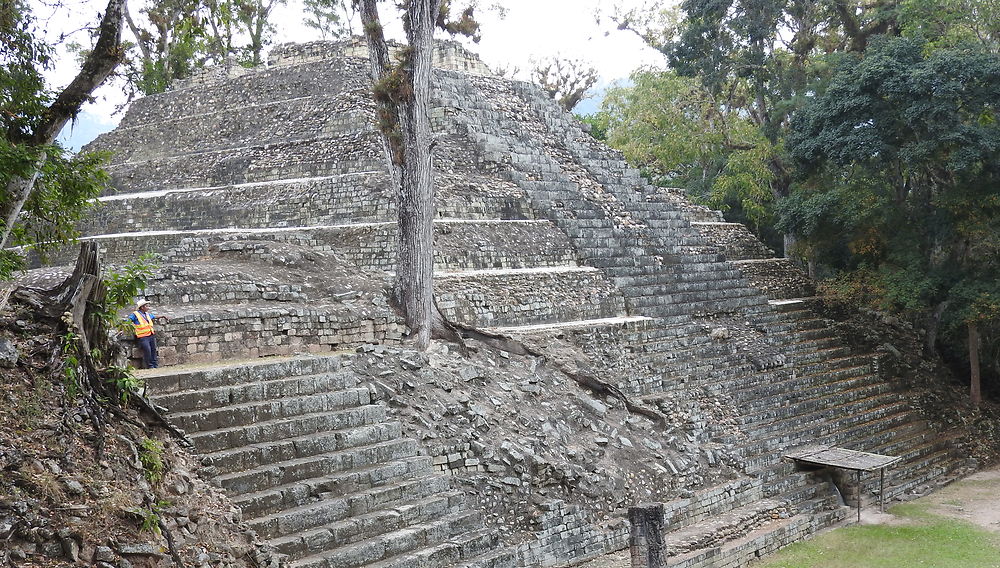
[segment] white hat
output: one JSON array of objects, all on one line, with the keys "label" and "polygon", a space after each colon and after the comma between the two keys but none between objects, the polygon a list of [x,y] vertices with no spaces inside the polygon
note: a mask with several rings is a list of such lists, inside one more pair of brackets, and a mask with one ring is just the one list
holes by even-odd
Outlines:
[{"label": "white hat", "polygon": [[144,299],[142,299],[137,301],[136,308],[139,309],[141,308],[145,305],[149,304],[148,300]]}]

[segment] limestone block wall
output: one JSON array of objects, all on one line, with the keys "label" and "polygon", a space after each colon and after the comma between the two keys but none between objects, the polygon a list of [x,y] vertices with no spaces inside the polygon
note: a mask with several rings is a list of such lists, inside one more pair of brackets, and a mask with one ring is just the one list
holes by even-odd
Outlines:
[{"label": "limestone block wall", "polygon": [[240,72],[240,76],[222,82],[190,83],[179,83],[172,90],[140,99],[132,103],[122,121],[122,127],[129,128],[141,125],[155,124],[199,114],[223,112],[228,109],[246,108],[319,95],[328,96],[343,91],[352,91],[367,88],[367,61],[354,58],[341,58],[288,67]]},{"label": "limestone block wall", "polygon": [[373,103],[369,94],[360,90],[345,91],[327,95],[320,95],[207,112],[199,116],[187,116],[149,124],[119,128],[102,136],[91,148],[114,152],[114,162],[139,161],[160,157],[262,144],[270,142],[285,142],[300,139],[339,136],[373,129],[372,116]]},{"label": "limestone block wall", "polygon": [[[160,326],[158,333],[158,347],[162,365],[174,364],[180,357],[189,362],[212,362],[228,359],[302,353],[325,353],[343,349],[351,349],[366,343],[398,343],[405,328],[386,307],[360,318],[355,310],[335,306],[309,307],[253,304],[209,311],[175,311],[170,321]],[[150,300],[156,305],[160,300],[153,294]]]},{"label": "limestone block wall", "polygon": [[809,297],[816,294],[815,283],[797,266],[790,259],[778,258],[766,258],[742,261],[737,263],[744,276],[757,288],[763,291],[772,299],[785,299]]},{"label": "limestone block wall", "polygon": [[81,227],[83,235],[143,231],[222,229],[232,227],[255,228],[275,228],[360,222],[374,222],[390,220],[393,214],[387,181],[384,175],[364,173],[348,174],[296,180],[282,180],[198,190],[161,192],[131,197],[127,194],[102,202],[89,216]]},{"label": "limestone block wall", "polygon": [[[342,57],[352,57],[366,60],[368,56],[367,46],[363,37],[355,37],[348,40],[336,42],[321,41],[297,44],[286,44],[275,46],[270,53],[268,63],[270,67],[290,66]],[[495,74],[481,60],[478,56],[468,51],[458,41],[436,41],[433,58],[435,67],[469,74],[490,75]],[[390,45],[390,52],[396,52],[398,45]]]},{"label": "limestone block wall", "polygon": [[[155,254],[161,264],[195,261],[212,257],[215,261],[240,260],[282,265],[312,253],[329,254],[358,268],[372,270],[393,270],[395,263],[395,225],[391,223],[368,223],[283,230],[237,231],[159,231],[95,237],[104,260],[112,264],[125,264],[145,254]],[[519,221],[467,222],[442,220],[435,223],[436,267],[440,270],[473,270],[576,266],[576,252],[564,235],[544,221]],[[75,260],[79,247],[67,246],[50,253],[49,263],[68,264]],[[40,266],[41,260],[36,257],[30,259],[34,268]]]},{"label": "limestone block wall", "polygon": [[[124,194],[104,199],[79,226],[83,235],[111,234],[138,231],[194,230],[234,228],[274,228],[334,225],[352,223],[393,222],[397,213],[386,175],[380,172],[360,172],[331,176],[253,183],[216,188]],[[535,219],[534,214],[523,199],[523,191],[508,185],[467,180],[460,181],[442,175],[436,191],[436,214],[441,219]]]},{"label": "limestone block wall", "polygon": [[765,259],[774,257],[774,252],[767,247],[750,232],[745,225],[738,223],[714,222],[697,222],[693,225],[714,244],[721,248],[722,252],[729,261],[756,259]]},{"label": "limestone block wall", "polygon": [[475,324],[482,327],[538,324],[553,321],[567,321],[616,317],[624,314],[624,301],[620,293],[596,270],[546,271],[530,270],[502,272],[492,271],[450,276],[436,281],[437,303],[444,314],[455,321]]},{"label": "limestone block wall", "polygon": [[381,144],[375,132],[362,132],[341,136],[234,148],[124,163],[107,167],[115,192],[123,193],[181,188],[213,187],[247,183],[374,171],[381,169],[383,163]]}]

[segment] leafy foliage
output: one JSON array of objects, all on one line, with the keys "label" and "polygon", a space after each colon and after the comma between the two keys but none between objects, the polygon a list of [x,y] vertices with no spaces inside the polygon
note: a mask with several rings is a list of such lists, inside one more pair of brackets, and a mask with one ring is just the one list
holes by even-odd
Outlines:
[{"label": "leafy foliage", "polygon": [[578,59],[557,58],[553,57],[536,61],[531,72],[531,80],[540,87],[567,112],[572,111],[580,102],[588,97],[588,92],[598,80],[597,70]]},{"label": "leafy foliage", "polygon": [[354,32],[354,21],[357,16],[357,12],[351,0],[304,0],[305,13],[307,17],[303,22],[308,27],[319,31],[322,39],[331,38],[335,39],[351,36]]},{"label": "leafy foliage", "polygon": [[[33,190],[11,230],[8,245],[33,248],[39,255],[78,236],[74,225],[106,186],[108,178],[101,168],[107,157],[99,154],[83,154],[71,156],[56,144],[34,145],[27,143],[33,131],[47,114],[54,95],[45,88],[42,72],[50,63],[50,47],[35,38],[35,28],[28,6],[20,1],[1,5],[0,8],[0,75],[0,101],[3,109],[0,113],[0,187],[8,188],[15,180],[36,178]],[[22,251],[6,249],[0,252],[0,280],[8,280],[24,266]],[[15,205],[16,196],[9,190],[0,193],[0,210],[6,211]]]},{"label": "leafy foliage", "polygon": [[164,447],[162,443],[154,439],[146,437],[142,439],[137,447],[139,460],[143,467],[145,477],[152,483],[158,483],[163,477],[166,470],[166,466],[164,460]]},{"label": "leafy foliage", "polygon": [[606,122],[605,132],[608,143],[621,150],[630,161],[640,165],[648,177],[656,184],[684,187],[697,199],[716,207],[727,209],[734,205],[754,224],[767,223],[769,216],[767,205],[771,199],[770,183],[774,180],[768,163],[773,149],[749,120],[736,114],[721,112],[718,100],[695,79],[680,76],[672,71],[646,70],[633,73],[630,86],[617,86],[607,90],[600,119]]},{"label": "leafy foliage", "polygon": [[[264,49],[270,44],[275,28],[271,19],[275,8],[287,0],[152,0],[128,19],[135,41],[131,47],[124,74],[131,93],[145,95],[162,92],[174,81],[188,77],[197,69],[222,63],[231,58],[244,67],[262,64]],[[316,20],[307,20],[307,24],[325,30],[329,25],[329,18],[336,17],[335,7],[347,8],[347,3],[330,0],[309,0],[307,8],[314,16]]]},{"label": "leafy foliage", "polygon": [[864,56],[843,59],[828,87],[795,117],[788,148],[802,174],[800,191],[780,207],[781,226],[795,231],[834,268],[846,271],[839,279],[844,290],[851,290],[879,307],[923,317],[939,306],[951,338],[945,348],[954,354],[963,352],[958,328],[972,322],[990,323],[997,319],[1000,284],[995,274],[1000,265],[1000,197],[996,190],[1000,181],[1000,126],[996,119],[996,93],[1000,91],[1000,57],[976,45],[931,50],[923,39],[874,37]]},{"label": "leafy foliage", "polygon": [[[46,90],[42,71],[51,64],[51,47],[34,37],[35,25],[27,4],[22,0],[0,2],[0,130],[5,141],[26,139],[37,120],[45,110],[46,100],[51,96]],[[0,147],[0,159],[5,159],[12,150]],[[1,171],[8,171],[5,166]]]}]

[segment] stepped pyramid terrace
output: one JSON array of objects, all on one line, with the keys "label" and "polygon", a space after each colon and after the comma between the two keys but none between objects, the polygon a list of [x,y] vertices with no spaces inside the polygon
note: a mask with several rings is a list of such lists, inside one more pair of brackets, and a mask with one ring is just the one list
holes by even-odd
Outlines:
[{"label": "stepped pyramid terrace", "polygon": [[[869,504],[879,497],[879,475],[864,475],[858,496],[852,474],[800,468],[783,456],[806,446],[830,446],[901,457],[885,474],[886,499],[921,492],[969,471],[967,433],[923,410],[904,385],[880,372],[877,355],[854,351],[813,309],[814,286],[794,265],[774,255],[742,225],[725,222],[720,213],[688,202],[682,191],[650,186],[617,152],[599,143],[535,86],[498,77],[456,43],[440,43],[434,80],[436,300],[448,319],[513,337],[544,356],[521,356],[469,342],[469,352],[439,341],[423,354],[406,348],[402,321],[389,307],[385,290],[393,277],[395,207],[373,114],[365,55],[357,42],[278,46],[262,68],[216,68],[132,104],[118,129],[99,137],[88,149],[112,152],[112,187],[81,229],[115,266],[152,252],[160,265],[145,295],[170,320],[157,328],[162,368],[145,372],[149,394],[192,439],[205,475],[224,487],[252,529],[297,568],[568,566],[628,552],[630,506],[661,502],[669,566],[737,567],[852,516],[858,498]],[[28,275],[36,283],[53,281],[70,270],[76,249],[68,248]],[[630,403],[663,415],[658,421],[574,380],[581,375],[596,377],[620,389]]]}]

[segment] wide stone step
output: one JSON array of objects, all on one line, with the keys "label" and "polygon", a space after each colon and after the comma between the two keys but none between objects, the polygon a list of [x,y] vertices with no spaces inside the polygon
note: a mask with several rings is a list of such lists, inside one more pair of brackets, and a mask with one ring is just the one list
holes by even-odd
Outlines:
[{"label": "wide stone step", "polygon": [[203,454],[221,474],[227,474],[248,471],[275,463],[282,462],[394,440],[401,437],[401,423],[393,421],[389,421],[337,430],[311,433],[307,435],[254,444]]},{"label": "wide stone step", "polygon": [[698,316],[706,316],[739,313],[750,315],[756,313],[757,309],[766,306],[766,299],[749,289],[733,291],[729,295],[722,293],[701,293],[688,296],[683,295],[671,297],[669,301],[665,299],[650,298],[646,300],[647,306],[637,306],[629,301],[630,306],[633,306],[637,313],[647,314],[659,317],[665,317],[681,315]]},{"label": "wide stone step", "polygon": [[792,261],[782,258],[768,259],[738,261],[733,264],[739,267],[744,277],[751,285],[760,290],[772,299],[788,299],[814,295],[816,291],[815,282],[796,265]]},{"label": "wide stone step", "polygon": [[207,389],[247,386],[269,381],[281,380],[290,377],[305,377],[308,382],[318,375],[337,374],[337,378],[331,377],[315,378],[319,380],[343,381],[344,386],[353,386],[357,380],[339,372],[342,368],[343,357],[339,356],[305,356],[263,359],[245,359],[212,366],[175,369],[159,369],[142,371],[141,376],[146,383],[149,393],[158,402],[158,397],[173,394],[193,393]]},{"label": "wide stone step", "polygon": [[[908,410],[906,402],[880,393],[868,399],[858,400],[832,407],[815,410],[811,412],[788,415],[776,420],[758,424],[744,430],[745,434],[753,441],[733,449],[745,457],[758,455],[783,448],[800,446],[811,443],[818,444],[820,439],[826,445],[838,445],[828,440],[840,441],[851,436],[853,426],[895,416]],[[886,427],[892,426],[893,422],[887,421]]]},{"label": "wide stone step", "polygon": [[438,520],[391,532],[369,540],[337,549],[324,554],[318,554],[290,562],[290,568],[354,568],[360,566],[368,566],[380,561],[386,561],[394,557],[415,552],[422,548],[428,548],[446,541],[456,535],[479,527],[481,522],[478,513],[463,512],[450,514]]},{"label": "wide stone step", "polygon": [[746,282],[740,279],[721,279],[683,280],[679,279],[670,283],[646,286],[624,286],[623,291],[633,298],[640,298],[649,296],[658,297],[697,292],[738,289],[746,288]]},{"label": "wide stone step", "polygon": [[[809,348],[809,346],[805,346],[801,349],[789,349],[786,359],[786,363],[790,365],[801,366],[808,368],[812,365],[821,365],[828,361],[839,361],[852,355],[851,349],[838,341],[832,341],[832,345]],[[857,357],[865,357],[860,355]]]},{"label": "wide stone step", "polygon": [[767,247],[750,232],[746,226],[740,223],[710,222],[693,222],[692,226],[713,243],[721,247],[723,252],[729,260],[762,259],[774,257],[774,252]]},{"label": "wide stone step", "polygon": [[736,391],[729,391],[730,398],[740,405],[753,404],[762,407],[813,397],[813,393],[823,393],[843,388],[848,389],[878,382],[878,378],[872,374],[867,366],[855,366],[844,368],[834,368],[810,375],[797,375],[785,372],[783,380],[766,382]]},{"label": "wide stone step", "polygon": [[295,483],[313,478],[328,476],[338,472],[348,471],[352,468],[369,466],[416,456],[416,443],[409,439],[391,439],[386,441],[363,446],[345,448],[341,450],[282,461],[259,466],[249,470],[220,475],[216,478],[222,486],[232,493],[238,495],[261,492],[267,489]]},{"label": "wide stone step", "polygon": [[746,567],[762,557],[788,545],[808,538],[819,530],[834,524],[846,516],[846,508],[839,508],[835,510],[811,514],[796,515],[788,519],[783,519],[767,523],[739,538],[724,542],[720,546],[692,551],[670,558],[670,568],[710,568],[720,566]]},{"label": "wide stone step", "polygon": [[714,547],[726,541],[743,536],[764,524],[791,514],[786,505],[781,501],[770,499],[762,499],[729,511],[680,530],[667,532],[663,540],[671,556],[680,555],[695,550]]},{"label": "wide stone step", "polygon": [[674,500],[664,503],[664,516],[665,524],[672,530],[681,530],[734,509],[746,506],[763,498],[761,481],[748,478],[741,478],[717,486],[696,491],[692,497]]},{"label": "wide stone step", "polygon": [[264,540],[272,540],[321,528],[327,524],[387,508],[399,506],[437,494],[450,491],[450,480],[447,476],[432,475],[424,477],[399,480],[394,483],[379,486],[357,493],[341,496],[320,496],[320,500],[302,505],[250,520],[248,524]]},{"label": "wide stone step", "polygon": [[349,372],[337,372],[300,375],[238,384],[179,391],[155,396],[154,400],[157,404],[166,408],[174,415],[185,412],[258,402],[279,400],[286,397],[298,397],[350,389],[358,385],[358,378]]},{"label": "wide stone step", "polygon": [[338,391],[280,398],[194,411],[175,413],[171,413],[172,420],[187,432],[198,432],[245,425],[313,413],[337,411],[366,405],[371,402],[368,388],[364,387]]},{"label": "wide stone step", "polygon": [[449,566],[457,566],[483,568],[497,568],[514,566],[514,553],[509,549],[500,547],[499,538],[494,530],[485,529],[477,531],[459,534],[438,545],[367,565],[368,568],[423,568]]},{"label": "wide stone step", "polygon": [[912,420],[912,413],[904,402],[894,402],[868,410],[854,412],[830,421],[820,420],[813,421],[798,428],[793,428],[788,425],[771,429],[767,432],[757,432],[757,436],[771,436],[760,441],[741,445],[732,451],[740,455],[748,473],[759,471],[778,461],[786,450],[807,445],[846,446],[863,437],[866,433],[885,428],[892,428]]},{"label": "wide stone step", "polygon": [[592,319],[517,326],[506,326],[486,328],[486,331],[517,337],[540,334],[545,335],[557,332],[580,334],[601,333],[614,333],[624,329],[645,328],[654,320],[644,316],[622,316],[620,317]]},{"label": "wide stone step", "polygon": [[[356,223],[347,225],[297,226],[269,229],[241,228],[123,233],[84,238],[97,244],[104,258],[110,263],[124,263],[144,254],[157,254],[161,268],[158,274],[169,275],[175,280],[183,271],[198,275],[198,266],[187,268],[170,264],[212,259],[212,265],[280,260],[292,246],[308,252],[330,253],[363,269],[376,270],[395,270],[395,223]],[[576,254],[563,234],[547,222],[533,221],[463,221],[442,219],[435,222],[435,266],[437,270],[520,269],[577,265]],[[227,293],[239,293],[239,299],[272,299],[289,291],[289,283],[268,283],[268,278],[244,281],[238,289],[233,286],[213,294],[207,281],[198,289],[198,282],[151,283],[163,287],[173,283],[174,290],[164,290],[172,297],[209,301]],[[74,248],[66,246],[46,257],[50,266],[61,266],[75,261]]]},{"label": "wide stone step", "polygon": [[268,542],[280,553],[289,555],[291,559],[301,558],[373,538],[392,531],[403,529],[441,517],[464,504],[464,495],[459,491],[441,492],[423,498],[409,497],[396,505],[390,505],[362,514],[353,514],[348,518],[332,522],[303,531],[297,531],[292,535],[275,538]]},{"label": "wide stone step", "polygon": [[719,310],[707,304],[731,305],[744,298],[752,300],[754,304],[761,303],[756,299],[760,296],[756,291],[745,287],[736,287],[717,289],[709,285],[702,285],[687,291],[677,291],[672,294],[632,296],[628,298],[629,303],[639,308],[655,308],[666,306],[697,304],[698,308],[687,310],[685,312],[695,312],[708,309],[706,313],[713,313],[726,310]]},{"label": "wide stone step", "polygon": [[377,405],[369,405],[361,407],[331,412],[322,411],[285,418],[281,418],[258,423],[195,433],[189,436],[199,452],[213,452],[283,439],[297,437],[316,432],[342,429],[381,422],[386,419],[386,412],[384,407]]},{"label": "wide stone step", "polygon": [[802,332],[807,332],[830,329],[829,322],[812,314],[812,317],[790,318],[787,313],[774,313],[771,318],[766,321],[757,321],[755,324],[766,330],[769,335],[782,336],[786,334],[792,334]]},{"label": "wide stone step", "polygon": [[404,479],[426,476],[433,471],[432,460],[429,456],[412,456],[374,465],[353,467],[349,470],[319,477],[311,478],[236,496],[233,500],[241,509],[246,519],[262,517],[313,502],[319,499],[321,495],[332,496],[342,496],[361,492]]}]

